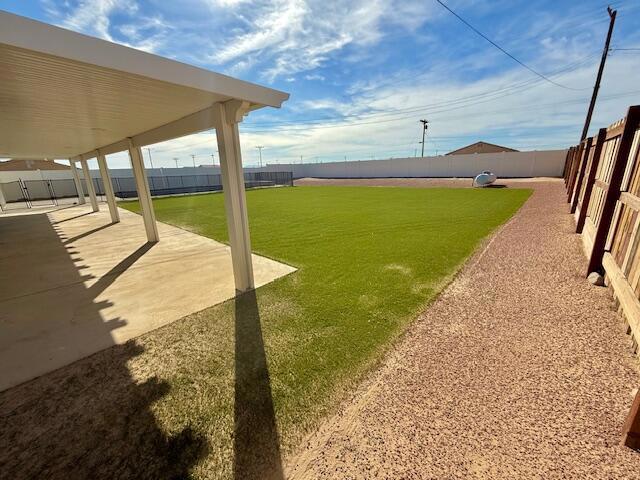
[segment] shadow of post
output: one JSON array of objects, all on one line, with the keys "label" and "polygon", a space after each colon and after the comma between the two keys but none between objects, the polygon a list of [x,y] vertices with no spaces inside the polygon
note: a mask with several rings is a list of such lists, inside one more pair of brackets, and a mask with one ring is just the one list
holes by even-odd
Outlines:
[{"label": "shadow of post", "polygon": [[284,479],[277,428],[274,409],[268,368],[262,333],[258,306],[255,291],[250,291],[235,298],[235,382],[234,427],[234,479]]}]

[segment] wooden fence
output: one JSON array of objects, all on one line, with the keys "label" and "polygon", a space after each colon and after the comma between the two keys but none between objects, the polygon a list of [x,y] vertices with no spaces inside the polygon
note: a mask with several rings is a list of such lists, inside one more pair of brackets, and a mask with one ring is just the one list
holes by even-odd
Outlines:
[{"label": "wooden fence", "polygon": [[[631,336],[632,348],[637,354],[640,337],[640,127],[640,106],[633,106],[628,109],[626,117],[605,129],[600,129],[596,135],[569,149],[565,162],[564,175],[570,212],[575,215],[577,233],[581,234],[588,263],[586,274],[596,271],[605,275],[606,281],[619,304],[619,308],[627,324],[627,331]],[[639,392],[626,424],[624,440],[625,444],[634,448],[640,448],[640,396]]]}]

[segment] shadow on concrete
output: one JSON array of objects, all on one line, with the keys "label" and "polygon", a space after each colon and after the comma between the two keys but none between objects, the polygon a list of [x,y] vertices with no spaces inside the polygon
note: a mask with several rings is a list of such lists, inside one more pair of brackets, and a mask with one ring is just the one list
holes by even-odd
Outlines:
[{"label": "shadow on concrete", "polygon": [[54,225],[74,220],[78,218],[93,214],[94,212],[87,212],[82,214],[67,218],[54,222],[51,223]]},{"label": "shadow on concrete", "polygon": [[117,278],[121,275],[153,247],[157,243],[147,242],[141,246],[100,277],[98,281],[88,289],[92,296],[95,298],[117,280]]},{"label": "shadow on concrete", "polygon": [[[159,425],[153,412],[153,404],[170,392],[170,385],[151,373],[143,379],[133,378],[127,364],[144,350],[131,341],[101,351],[65,367],[0,392],[0,477],[15,479],[188,479],[192,469],[207,453],[207,440],[188,427],[168,433]],[[152,244],[144,244],[104,275],[90,289],[85,286],[83,274],[45,214],[0,219],[0,243],[7,248],[32,252],[22,260],[22,271],[18,277],[13,254],[0,259],[0,289],[5,295],[0,300],[0,353],[3,360],[2,375],[8,377],[15,361],[15,369],[26,361],[46,361],[59,350],[81,348],[84,343],[97,342],[107,346],[114,345],[110,330],[125,320],[118,318],[107,319],[100,313],[104,303],[88,302],[88,306],[79,311],[69,307],[69,299],[79,296],[93,299],[151,248]],[[63,325],[71,320],[81,332],[80,336],[58,335],[53,328],[46,343],[52,348],[43,352],[29,351],[26,358],[21,346],[46,325]],[[30,301],[15,300],[19,288],[37,289],[46,282],[58,282],[62,287],[37,294]]]},{"label": "shadow on concrete", "polygon": [[83,238],[85,238],[93,234],[103,230],[115,224],[113,223],[110,223],[103,225],[87,231],[73,237],[66,239],[62,242],[66,245],[74,242]]},{"label": "shadow on concrete", "polygon": [[234,426],[234,476],[235,480],[272,479],[277,480],[284,479],[276,421],[269,374],[261,327],[259,312],[255,290],[236,297],[235,304],[235,389]]}]

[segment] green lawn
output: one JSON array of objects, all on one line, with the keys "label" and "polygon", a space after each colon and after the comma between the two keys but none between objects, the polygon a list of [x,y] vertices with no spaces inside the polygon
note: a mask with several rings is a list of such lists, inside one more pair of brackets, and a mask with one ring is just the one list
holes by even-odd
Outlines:
[{"label": "green lawn", "polygon": [[[234,377],[237,386],[238,355],[247,355],[234,346],[233,331],[239,339],[234,310],[246,315],[246,304],[230,302],[204,311],[171,328],[188,330],[188,340],[172,335],[176,340],[190,346],[183,355],[191,355],[191,344],[205,343],[196,356],[175,367],[158,367],[158,374],[172,386],[169,392],[154,405],[154,413],[167,432],[187,426],[206,437],[210,449],[194,470],[195,477],[229,477],[233,463],[255,463],[254,453],[238,452],[244,448],[252,450],[251,441],[268,456],[278,455],[255,438],[261,430],[284,454],[299,442],[302,436],[336,405],[425,306],[438,294],[484,237],[512,216],[530,195],[529,189],[436,189],[355,187],[297,187],[247,191],[247,198],[253,251],[298,267],[298,272],[258,289],[255,316],[261,324],[279,439],[255,418],[248,420],[254,430],[244,442],[237,410],[238,402],[258,402],[255,415],[269,415],[269,408],[250,395],[266,395],[270,384],[250,374],[246,379],[256,391],[235,393],[236,415],[234,426]],[[228,241],[222,194],[207,194],[153,200],[157,219],[221,241]],[[260,350],[262,338],[249,335],[248,348]],[[137,202],[122,202],[120,206],[137,212]]]}]

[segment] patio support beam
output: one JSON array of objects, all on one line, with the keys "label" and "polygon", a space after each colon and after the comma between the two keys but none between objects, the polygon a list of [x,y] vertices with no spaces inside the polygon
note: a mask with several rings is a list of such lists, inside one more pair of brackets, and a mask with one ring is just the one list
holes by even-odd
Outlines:
[{"label": "patio support beam", "polygon": [[217,120],[216,125],[219,155],[224,197],[236,291],[245,292],[255,288],[254,281],[247,211],[239,136],[238,124],[249,109],[249,103],[236,100],[214,105]]},{"label": "patio support beam", "polygon": [[128,139],[129,143],[128,150],[135,179],[138,196],[147,236],[148,242],[154,243],[159,241],[159,237],[157,227],[154,210],[151,198],[150,191],[142,154],[140,147],[134,145],[132,139]]},{"label": "patio support beam", "polygon": [[95,190],[88,165],[87,160],[83,159],[80,162],[81,164],[85,181],[85,184],[87,188],[93,212],[99,211],[99,208],[96,195]]},{"label": "patio support beam", "polygon": [[108,206],[112,222],[117,224],[120,220],[119,214],[110,175],[106,161],[106,156],[99,151],[97,153],[97,160]]},{"label": "patio support beam", "polygon": [[0,209],[4,210],[6,207],[6,200],[3,193],[1,183],[0,186]]},{"label": "patio support beam", "polygon": [[71,159],[69,161],[75,185],[78,195],[78,204],[85,204],[86,202],[84,191],[78,172],[76,165],[76,161]]}]

